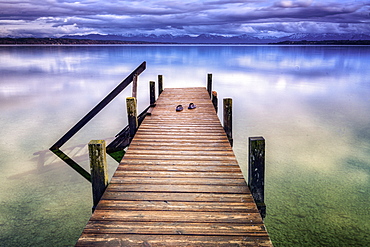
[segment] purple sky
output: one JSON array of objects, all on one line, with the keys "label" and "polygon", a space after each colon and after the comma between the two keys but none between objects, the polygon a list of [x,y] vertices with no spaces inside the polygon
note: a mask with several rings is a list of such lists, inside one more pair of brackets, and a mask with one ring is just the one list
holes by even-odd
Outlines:
[{"label": "purple sky", "polygon": [[26,37],[30,36],[43,37],[58,37],[69,34],[89,34],[93,33],[106,34],[169,34],[176,35],[181,34],[198,35],[203,33],[225,35],[235,35],[248,34],[258,36],[266,35],[281,36],[296,33],[361,33],[370,34],[370,0],[330,0],[326,1],[310,0],[204,0],[200,1],[184,0],[123,1],[119,0],[83,0],[79,1],[69,0],[0,0],[0,36]]}]

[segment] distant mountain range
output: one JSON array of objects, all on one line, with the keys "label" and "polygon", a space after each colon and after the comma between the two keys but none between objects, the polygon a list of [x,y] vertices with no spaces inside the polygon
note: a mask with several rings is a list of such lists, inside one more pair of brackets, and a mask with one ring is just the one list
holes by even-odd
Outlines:
[{"label": "distant mountain range", "polygon": [[266,37],[255,37],[250,35],[228,36],[202,34],[197,36],[181,35],[176,36],[168,34],[166,35],[105,35],[96,34],[84,35],[70,35],[57,38],[37,38],[33,37],[23,38],[18,38],[10,37],[0,38],[0,45],[18,45],[23,44],[46,45],[56,45],[65,44],[69,45],[118,44],[188,44],[278,44],[289,45],[294,44],[301,45],[370,45],[370,35],[364,34],[336,34],[332,33],[324,34],[308,34],[302,33],[300,34],[293,34],[288,36],[282,37],[264,36]]},{"label": "distant mountain range", "polygon": [[364,34],[338,34],[334,33],[318,34],[296,33],[288,36],[280,37],[269,36],[261,37],[257,37],[245,34],[237,36],[227,36],[203,34],[197,36],[181,35],[177,35],[175,36],[170,34],[162,35],[156,35],[152,34],[148,35],[141,34],[137,35],[133,35],[129,34],[125,35],[103,35],[97,34],[81,35],[68,35],[60,38],[79,39],[102,40],[108,41],[109,40],[113,41],[138,42],[161,43],[178,43],[201,44],[265,44],[270,43],[291,42],[306,41],[304,42],[319,41],[332,41],[336,40],[341,41],[354,41],[363,40],[370,41],[370,35]]}]

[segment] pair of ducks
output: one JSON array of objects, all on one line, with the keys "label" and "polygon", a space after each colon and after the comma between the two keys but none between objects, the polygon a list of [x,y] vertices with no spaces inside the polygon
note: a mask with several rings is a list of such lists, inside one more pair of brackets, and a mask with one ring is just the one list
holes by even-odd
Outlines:
[{"label": "pair of ducks", "polygon": [[[188,107],[188,109],[195,109],[196,107],[196,105],[192,103],[190,103]],[[182,105],[178,105],[176,108],[176,111],[182,111],[183,110],[183,106]]]}]

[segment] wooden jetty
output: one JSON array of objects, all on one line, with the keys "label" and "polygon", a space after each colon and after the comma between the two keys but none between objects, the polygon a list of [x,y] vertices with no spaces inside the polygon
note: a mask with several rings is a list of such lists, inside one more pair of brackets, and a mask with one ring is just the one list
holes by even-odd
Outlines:
[{"label": "wooden jetty", "polygon": [[[179,89],[167,88],[161,93],[151,114],[146,117],[140,126],[126,153],[75,246],[242,246],[272,246],[271,242],[257,207],[245,181],[225,132],[217,116],[215,109],[205,88],[185,88]],[[175,112],[176,105],[184,105],[184,111]],[[187,109],[189,102],[198,106],[194,109]]]}]

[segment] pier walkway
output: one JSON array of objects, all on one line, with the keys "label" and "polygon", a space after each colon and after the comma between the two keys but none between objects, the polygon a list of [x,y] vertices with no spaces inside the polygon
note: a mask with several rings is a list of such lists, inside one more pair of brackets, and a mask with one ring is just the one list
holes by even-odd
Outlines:
[{"label": "pier walkway", "polygon": [[[175,89],[167,88],[161,93],[151,114],[144,119],[97,207],[83,231],[76,246],[247,246],[272,246],[271,242],[252,196],[244,179],[234,154],[208,94],[205,88],[189,88]],[[192,102],[198,107],[190,110],[186,107]],[[182,104],[184,111],[176,112],[176,106]]]}]

